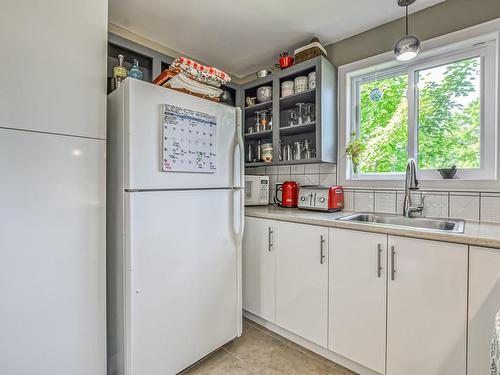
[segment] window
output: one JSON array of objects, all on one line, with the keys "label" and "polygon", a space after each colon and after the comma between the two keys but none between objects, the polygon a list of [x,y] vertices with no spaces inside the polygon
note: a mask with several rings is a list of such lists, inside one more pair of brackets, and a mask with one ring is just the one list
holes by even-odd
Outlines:
[{"label": "window", "polygon": [[350,74],[350,120],[347,124],[346,142],[350,141],[350,133],[355,132],[363,147],[357,169],[346,168],[346,177],[353,180],[401,179],[405,171],[408,158],[414,158],[417,162],[420,179],[441,179],[437,169],[456,166],[462,180],[496,179],[496,155],[495,90],[496,42],[491,39],[449,51],[429,53],[418,61],[405,65],[391,63],[396,66],[373,66]]},{"label": "window", "polygon": [[381,78],[376,77],[366,81],[362,80],[359,84],[358,91],[358,106],[359,110],[358,117],[359,121],[355,129],[363,144],[364,148],[360,164],[360,173],[380,173],[401,172],[405,170],[408,154],[407,150],[408,140],[408,102],[406,98],[408,87],[408,74],[397,74]]},{"label": "window", "polygon": [[420,169],[431,169],[444,168],[454,165],[460,169],[477,169],[481,168],[480,151],[481,97],[480,93],[481,85],[481,57],[472,57],[463,60],[416,71],[416,90],[418,97],[417,105],[418,147],[418,165]]}]

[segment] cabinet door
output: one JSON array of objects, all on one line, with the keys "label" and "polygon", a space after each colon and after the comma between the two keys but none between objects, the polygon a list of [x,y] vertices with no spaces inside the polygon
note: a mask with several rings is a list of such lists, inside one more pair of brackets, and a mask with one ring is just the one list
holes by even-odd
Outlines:
[{"label": "cabinet door", "polygon": [[490,356],[490,348],[495,316],[500,309],[500,250],[476,247],[470,247],[469,260],[469,303],[468,326],[468,374],[489,374]]},{"label": "cabinet door", "polygon": [[328,276],[328,229],[322,227],[282,222],[276,222],[276,324],[323,347],[327,347]]},{"label": "cabinet door", "polygon": [[273,245],[274,227],[274,222],[269,220],[247,217],[245,220],[245,231],[243,239],[242,259],[243,287],[243,309],[271,322],[275,322],[275,250]]},{"label": "cabinet door", "polygon": [[390,236],[388,242],[389,264],[387,334],[387,375],[465,375],[466,371],[467,288],[467,274],[468,252],[467,246],[447,243]]},{"label": "cabinet door", "polygon": [[[75,1],[53,0],[44,0],[43,3],[20,1],[2,1],[0,16],[0,44],[2,48],[2,68],[0,72],[0,127],[5,127],[53,133],[100,138],[106,138],[106,65],[108,29],[108,8],[107,1],[97,0]],[[78,21],[66,15],[78,15]],[[42,19],[43,27],[37,27]]]},{"label": "cabinet door", "polygon": [[330,273],[330,320],[329,349],[339,354],[383,374],[385,370],[386,334],[386,322],[387,236],[380,234],[339,229],[330,229],[329,235]]}]

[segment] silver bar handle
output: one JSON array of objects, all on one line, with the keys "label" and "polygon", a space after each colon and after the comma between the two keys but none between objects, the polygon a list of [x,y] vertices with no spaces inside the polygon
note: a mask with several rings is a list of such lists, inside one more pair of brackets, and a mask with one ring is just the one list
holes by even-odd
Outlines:
[{"label": "silver bar handle", "polygon": [[240,211],[239,209],[240,217],[239,224],[240,224],[239,228],[238,237],[238,244],[241,244],[243,240],[244,231],[245,227],[245,220],[244,211],[245,207],[244,204],[245,196],[243,188],[239,191],[240,195]]},{"label": "silver bar handle", "polygon": [[395,246],[391,246],[391,280],[394,281],[395,279],[395,272],[396,274],[395,265]]},{"label": "silver bar handle", "polygon": [[377,247],[377,277],[380,278],[381,276],[382,267],[381,263],[382,253],[382,248],[381,244],[378,244]]},{"label": "silver bar handle", "polygon": [[239,148],[240,152],[240,169],[239,167],[240,177],[239,185],[240,189],[245,187],[244,179],[245,167],[245,154],[243,138],[242,119],[242,112],[240,107],[236,107],[236,112],[237,116],[236,120],[237,126],[237,144]]},{"label": "silver bar handle", "polygon": [[271,252],[273,247],[273,231],[272,227],[269,227],[268,230],[268,251]]},{"label": "silver bar handle", "polygon": [[[236,107],[236,130],[231,153],[233,159],[232,161],[231,182],[234,188],[244,188],[244,145],[242,135],[242,119],[241,108]],[[235,157],[236,149],[240,150],[239,151],[239,159],[237,163],[235,161]],[[238,169],[239,174],[236,179],[235,169]]]},{"label": "silver bar handle", "polygon": [[324,252],[324,246],[325,240],[323,235],[321,235],[320,238],[320,264],[323,264],[324,262],[325,257]]}]

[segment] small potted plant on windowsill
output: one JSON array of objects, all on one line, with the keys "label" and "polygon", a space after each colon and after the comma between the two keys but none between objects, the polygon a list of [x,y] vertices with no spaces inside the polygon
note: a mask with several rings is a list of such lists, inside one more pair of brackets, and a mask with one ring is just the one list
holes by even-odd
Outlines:
[{"label": "small potted plant on windowsill", "polygon": [[364,150],[364,146],[362,142],[357,135],[355,131],[351,131],[351,139],[346,148],[346,156],[350,159],[351,163],[352,170],[352,174],[355,175],[358,173],[358,168],[361,154]]}]

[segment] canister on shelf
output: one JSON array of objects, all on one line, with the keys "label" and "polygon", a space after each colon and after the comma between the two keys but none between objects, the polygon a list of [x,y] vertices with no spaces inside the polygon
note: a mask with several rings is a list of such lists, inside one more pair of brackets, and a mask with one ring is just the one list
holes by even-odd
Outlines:
[{"label": "canister on shelf", "polygon": [[273,158],[272,152],[273,148],[272,143],[265,143],[260,146],[261,151],[261,155],[262,161],[267,162],[271,162]]},{"label": "canister on shelf", "polygon": [[293,160],[292,159],[292,146],[289,144],[282,146],[282,160],[287,161]]},{"label": "canister on shelf", "polygon": [[294,92],[297,93],[303,92],[308,90],[308,77],[306,76],[299,76],[294,79]]},{"label": "canister on shelf", "polygon": [[303,158],[304,143],[299,141],[295,142],[294,141],[293,154],[293,160],[299,160]]},{"label": "canister on shelf", "polygon": [[294,82],[292,81],[285,81],[281,83],[281,97],[286,97],[294,94]]},{"label": "canister on shelf", "polygon": [[247,162],[252,162],[254,157],[253,154],[253,147],[251,143],[250,142],[247,146]]},{"label": "canister on shelf", "polygon": [[308,86],[309,90],[315,89],[316,87],[316,72],[312,72],[308,74]]}]

